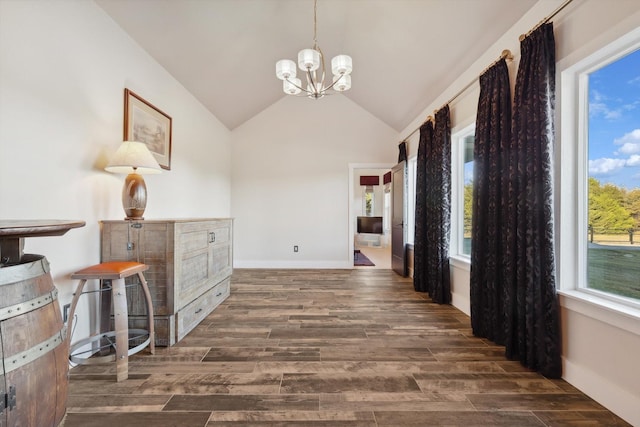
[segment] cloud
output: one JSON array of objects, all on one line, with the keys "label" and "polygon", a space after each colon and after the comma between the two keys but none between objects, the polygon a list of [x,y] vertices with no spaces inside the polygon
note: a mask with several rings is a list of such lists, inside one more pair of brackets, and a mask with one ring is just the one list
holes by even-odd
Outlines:
[{"label": "cloud", "polygon": [[616,109],[612,110],[605,103],[601,102],[590,102],[589,107],[589,114],[591,117],[598,116],[602,116],[606,119],[610,120],[614,120],[619,118],[623,115],[620,109]]},{"label": "cloud", "polygon": [[589,173],[593,175],[610,175],[625,167],[636,167],[640,166],[640,128],[624,134],[622,137],[614,139],[614,144],[620,147],[613,153],[627,158],[601,158],[589,161]]},{"label": "cloud", "polygon": [[632,79],[627,81],[628,84],[633,85],[640,85],[640,76],[638,76]]},{"label": "cloud", "polygon": [[591,93],[592,95],[593,101],[598,102],[604,101],[606,98],[603,94],[598,91],[594,89]]},{"label": "cloud", "polygon": [[623,154],[627,154],[640,153],[640,142],[635,143],[631,142],[627,142],[622,145],[618,151],[619,152]]},{"label": "cloud", "polygon": [[601,116],[608,120],[617,120],[623,117],[624,113],[634,110],[640,106],[640,101],[634,101],[619,105],[614,108],[609,105],[611,102],[618,103],[624,102],[622,99],[612,100],[595,90],[593,90],[589,104],[589,116],[593,118]]},{"label": "cloud", "polygon": [[619,170],[623,168],[628,162],[624,159],[599,158],[601,159],[589,160],[589,173],[592,175],[607,175]]},{"label": "cloud", "polygon": [[620,146],[616,153],[620,153],[628,155],[640,153],[640,129],[634,129],[634,130],[624,135],[620,138],[614,139],[614,144]]}]

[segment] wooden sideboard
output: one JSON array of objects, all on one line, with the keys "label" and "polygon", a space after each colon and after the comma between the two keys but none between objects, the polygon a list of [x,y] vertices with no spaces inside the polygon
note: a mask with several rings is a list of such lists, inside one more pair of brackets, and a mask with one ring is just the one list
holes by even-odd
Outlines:
[{"label": "wooden sideboard", "polygon": [[[232,271],[232,219],[203,218],[199,219],[173,219],[130,221],[126,220],[110,221],[101,221],[101,261],[135,261],[143,263],[151,267],[145,273],[154,306],[156,345],[170,346],[178,342],[230,295],[230,278]],[[144,328],[146,316],[144,297],[139,286],[129,286],[127,292],[130,328]],[[138,279],[131,276],[130,281]]]}]

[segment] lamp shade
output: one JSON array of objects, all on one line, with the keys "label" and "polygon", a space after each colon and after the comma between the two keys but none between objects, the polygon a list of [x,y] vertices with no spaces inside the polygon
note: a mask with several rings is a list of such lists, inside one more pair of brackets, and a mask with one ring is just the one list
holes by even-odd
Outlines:
[{"label": "lamp shade", "polygon": [[295,78],[297,70],[296,69],[296,64],[292,60],[284,59],[276,62],[276,75],[278,79],[284,80],[288,78]]},{"label": "lamp shade", "polygon": [[343,74],[345,75],[338,75],[334,76],[335,85],[333,87],[335,91],[341,92],[349,90],[351,87],[351,76],[347,74]]},{"label": "lamp shade", "polygon": [[299,68],[303,71],[314,71],[318,69],[320,65],[320,54],[317,50],[313,49],[304,49],[298,52],[298,64]]},{"label": "lamp shade", "polygon": [[301,85],[301,80],[298,78],[291,78],[288,80],[284,80],[283,83],[283,91],[288,94],[295,95],[300,93],[301,91],[300,87]]},{"label": "lamp shade", "polygon": [[334,75],[349,74],[352,72],[352,58],[347,55],[342,54],[334,57],[331,62],[332,66],[332,72]]},{"label": "lamp shade", "polygon": [[105,169],[106,171],[114,173],[128,174],[134,172],[141,174],[157,174],[161,172],[160,166],[144,143],[135,141],[124,141],[120,146]]}]

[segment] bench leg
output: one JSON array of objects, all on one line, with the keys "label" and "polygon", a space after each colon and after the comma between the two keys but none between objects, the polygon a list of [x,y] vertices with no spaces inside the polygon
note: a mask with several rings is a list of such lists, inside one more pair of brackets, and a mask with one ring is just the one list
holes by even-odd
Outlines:
[{"label": "bench leg", "polygon": [[[112,280],[108,279],[102,280],[99,279],[100,290],[99,297],[99,303],[100,307],[99,312],[99,333],[103,334],[111,331],[110,320],[113,296],[110,288],[112,285]],[[101,349],[97,354],[104,356],[109,355],[111,351],[110,346],[110,340],[107,338],[103,338],[100,342]]]},{"label": "bench leg", "polygon": [[137,273],[145,296],[147,312],[148,320],[148,329],[150,342],[149,343],[149,349],[151,354],[155,354],[155,345],[154,322],[153,306],[150,293],[147,282],[142,273]]},{"label": "bench leg", "polygon": [[80,282],[73,296],[68,316],[67,325],[67,342],[70,347],[71,345],[71,338],[73,330],[73,321],[77,304],[79,299],[82,294],[83,289],[87,281],[88,280],[84,279],[80,281]]},{"label": "bench leg", "polygon": [[116,380],[119,382],[128,379],[128,341],[129,337],[128,328],[128,319],[127,302],[125,286],[125,279],[114,279],[112,282],[112,297],[114,313],[114,318],[116,338]]}]

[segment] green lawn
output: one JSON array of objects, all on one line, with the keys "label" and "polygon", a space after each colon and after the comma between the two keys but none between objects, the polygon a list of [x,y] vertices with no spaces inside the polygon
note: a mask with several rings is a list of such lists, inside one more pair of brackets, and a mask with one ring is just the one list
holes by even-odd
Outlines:
[{"label": "green lawn", "polygon": [[615,247],[595,245],[589,245],[588,252],[588,287],[622,296],[640,299],[640,244],[632,247]]}]

